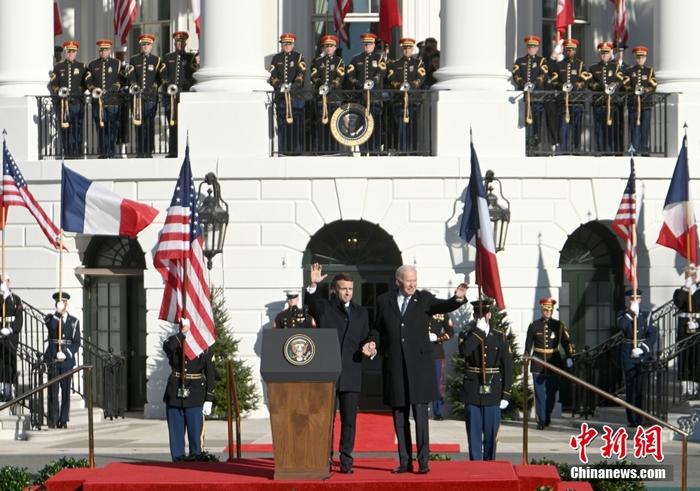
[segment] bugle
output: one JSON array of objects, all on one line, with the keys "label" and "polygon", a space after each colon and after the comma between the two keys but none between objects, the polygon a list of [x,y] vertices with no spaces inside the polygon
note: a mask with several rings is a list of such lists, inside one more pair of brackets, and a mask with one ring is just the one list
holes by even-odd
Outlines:
[{"label": "bugle", "polygon": [[170,97],[170,111],[169,126],[176,126],[175,112],[176,108],[177,100],[176,100],[179,89],[176,84],[169,84],[167,88],[167,93]]},{"label": "bugle", "polygon": [[409,93],[410,86],[408,82],[403,82],[401,85],[399,90],[403,92],[404,94],[403,120],[404,124],[408,124],[410,120],[409,111],[409,96],[408,91]]},{"label": "bugle", "polygon": [[568,124],[570,121],[569,98],[569,94],[573,89],[573,85],[571,82],[567,82],[562,86],[562,90],[565,94],[565,122]]},{"label": "bugle", "polygon": [[70,128],[69,117],[69,113],[70,109],[68,100],[69,94],[69,89],[66,87],[60,87],[58,91],[58,96],[61,100],[60,102],[61,106],[60,111],[60,122],[61,128]]},{"label": "bugle", "polygon": [[531,125],[533,122],[533,117],[531,103],[531,93],[535,87],[533,82],[527,82],[524,87],[524,91],[526,95],[526,124]]},{"label": "bugle", "polygon": [[104,127],[103,104],[103,100],[102,98],[103,94],[103,90],[99,87],[94,87],[91,93],[92,98],[97,100],[98,104],[99,126]]},{"label": "bugle", "polygon": [[327,95],[329,91],[329,86],[326,84],[324,84],[319,87],[318,93],[322,96],[322,114],[321,123],[325,125],[329,122],[328,106],[327,99]]},{"label": "bugle", "polygon": [[375,84],[374,80],[369,79],[364,82],[363,89],[365,90],[366,96],[366,105],[365,114],[368,115],[370,111],[371,98],[370,94],[372,89],[373,89]]},{"label": "bugle", "polygon": [[292,103],[290,91],[292,86],[288,83],[283,83],[280,87],[280,92],[284,94],[285,102],[285,122],[288,124],[292,124],[293,122]]},{"label": "bugle", "polygon": [[635,86],[636,106],[636,126],[640,126],[641,122],[641,97],[644,92],[644,90],[640,83]]},{"label": "bugle", "polygon": [[138,126],[142,125],[142,111],[143,107],[142,102],[142,91],[140,87],[136,84],[132,84],[129,88],[129,92],[132,96],[132,121],[133,125]]}]

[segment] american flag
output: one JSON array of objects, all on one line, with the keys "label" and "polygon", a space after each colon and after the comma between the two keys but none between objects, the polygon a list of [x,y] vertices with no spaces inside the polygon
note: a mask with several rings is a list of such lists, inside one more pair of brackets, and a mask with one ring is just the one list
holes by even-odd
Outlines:
[{"label": "american flag", "polygon": [[628,23],[628,17],[625,0],[611,0],[614,6],[613,23],[613,40],[618,48],[626,48],[628,39],[628,31],[627,27]]},{"label": "american flag", "polygon": [[[27,208],[31,215],[35,218],[41,229],[53,247],[60,248],[59,230],[39,204],[29,190],[26,182],[16,162],[10,153],[5,142],[3,142],[3,179],[1,192],[2,204],[5,209],[11,206],[21,206]],[[6,209],[4,215],[6,217],[7,211]]]},{"label": "american flag", "polygon": [[122,45],[126,45],[128,34],[137,16],[137,4],[136,0],[115,0],[114,5],[114,17],[113,22],[115,35],[117,35]]},{"label": "american flag", "polygon": [[334,16],[335,30],[341,43],[347,43],[349,39],[344,20],[347,14],[352,8],[352,0],[336,0],[336,7],[334,10]]},{"label": "american flag", "polygon": [[631,171],[616,215],[612,223],[613,231],[626,243],[624,267],[624,273],[633,289],[636,285],[637,265],[636,236],[636,192],[634,162],[631,158]]},{"label": "american flag", "polygon": [[165,285],[159,318],[174,323],[180,323],[183,318],[190,319],[190,332],[185,341],[185,354],[191,361],[215,342],[215,330],[209,290],[205,277],[202,230],[197,209],[197,197],[193,180],[188,146],[164,225],[155,248],[154,265],[163,278]]}]

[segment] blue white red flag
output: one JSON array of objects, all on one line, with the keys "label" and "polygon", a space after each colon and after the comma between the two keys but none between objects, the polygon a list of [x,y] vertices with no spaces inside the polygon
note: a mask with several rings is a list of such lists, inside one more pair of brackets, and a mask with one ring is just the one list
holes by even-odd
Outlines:
[{"label": "blue white red flag", "polygon": [[158,214],[158,210],[146,204],[124,198],[98,185],[64,165],[62,167],[61,214],[61,226],[64,231],[95,235],[127,236],[133,238],[142,230],[152,222]]},{"label": "blue white red flag", "polygon": [[492,225],[488,209],[485,190],[478,160],[475,149],[472,142],[471,147],[471,175],[465,195],[465,203],[459,231],[460,237],[477,248],[476,262],[477,282],[480,282],[483,292],[494,299],[499,309],[505,308],[502,292]]},{"label": "blue white red flag", "polygon": [[692,200],[689,185],[690,185],[687,149],[687,137],[684,137],[683,142],[663,208],[663,224],[657,242],[659,244],[677,251],[690,262],[697,264],[697,227],[692,204]]}]

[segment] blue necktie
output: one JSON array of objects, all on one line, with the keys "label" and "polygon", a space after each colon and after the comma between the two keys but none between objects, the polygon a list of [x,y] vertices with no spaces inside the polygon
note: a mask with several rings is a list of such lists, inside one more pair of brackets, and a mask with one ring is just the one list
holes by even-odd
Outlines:
[{"label": "blue necktie", "polygon": [[401,316],[404,316],[406,310],[410,299],[410,296],[404,296],[404,300],[401,307]]}]

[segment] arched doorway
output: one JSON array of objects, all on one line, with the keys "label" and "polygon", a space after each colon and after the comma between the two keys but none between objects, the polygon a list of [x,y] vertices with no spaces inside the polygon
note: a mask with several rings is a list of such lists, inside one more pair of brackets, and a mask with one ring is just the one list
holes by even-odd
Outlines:
[{"label": "arched doorway", "polygon": [[[344,221],[340,220],[326,225],[311,237],[304,254],[303,265],[307,279],[310,264],[317,262],[323,265],[330,278],[337,272],[348,272],[353,276],[354,282],[353,301],[360,303],[369,310],[370,322],[374,319],[377,297],[394,286],[394,272],[402,263],[401,253],[391,235],[377,225],[361,220]],[[363,390],[360,399],[360,409],[367,410],[387,409],[382,405],[381,362],[378,357],[373,360],[363,359]],[[326,281],[321,286],[323,295],[330,296],[330,282]]]},{"label": "arched doorway", "polygon": [[[143,272],[146,267],[145,255],[137,240],[119,237],[96,236],[91,239],[84,256],[85,268],[81,269],[85,276],[84,301],[84,336],[87,341],[101,350],[112,352],[125,358],[126,364],[122,383],[126,390],[120,392],[123,398],[120,405],[131,411],[142,411],[146,400],[146,302],[143,281]],[[86,349],[86,359],[90,355]],[[94,383],[101,383],[98,379]]]}]

